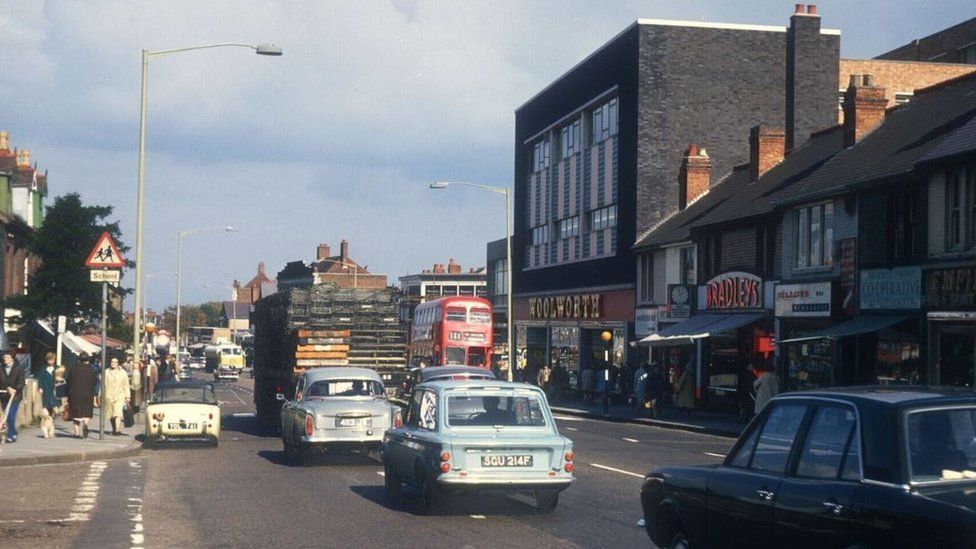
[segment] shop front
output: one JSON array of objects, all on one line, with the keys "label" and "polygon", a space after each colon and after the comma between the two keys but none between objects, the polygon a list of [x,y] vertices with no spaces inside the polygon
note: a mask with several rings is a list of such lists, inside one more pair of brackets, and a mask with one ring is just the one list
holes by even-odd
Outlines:
[{"label": "shop front", "polygon": [[971,388],[976,387],[976,264],[941,268],[925,269],[923,296],[928,342],[928,362],[931,383]]},{"label": "shop front", "polygon": [[698,288],[698,313],[684,321],[662,329],[656,334],[643,338],[639,343],[653,347],[663,347],[668,358],[676,358],[675,362],[679,369],[694,368],[696,403],[713,410],[735,412],[742,404],[738,391],[739,381],[748,374],[746,369],[749,365],[770,360],[773,353],[773,320],[767,312],[771,305],[768,284],[754,274],[736,271],[720,274]]},{"label": "shop front", "polygon": [[828,328],[836,323],[832,318],[833,300],[833,282],[827,281],[784,284],[775,285],[775,313],[778,339],[780,340],[781,379],[783,383],[783,389],[791,391],[833,386],[838,384],[836,339],[832,338],[806,338]]},{"label": "shop front", "polygon": [[[559,368],[566,374],[569,389],[583,389],[583,376],[592,376],[594,390],[602,390],[602,377],[593,373],[605,370],[608,363],[619,370],[632,358],[627,355],[628,336],[633,333],[635,314],[633,290],[613,290],[541,295],[514,299],[515,335],[518,367],[524,376],[534,381],[535,372],[546,365],[554,369]],[[604,340],[603,332],[609,332],[612,336],[608,342]],[[627,377],[615,373],[614,379]]]}]

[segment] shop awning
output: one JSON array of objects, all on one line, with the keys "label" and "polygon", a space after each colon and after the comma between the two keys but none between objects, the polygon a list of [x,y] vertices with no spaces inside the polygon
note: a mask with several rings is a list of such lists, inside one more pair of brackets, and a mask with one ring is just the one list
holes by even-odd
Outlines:
[{"label": "shop awning", "polygon": [[689,345],[699,339],[735,329],[754,322],[764,317],[764,313],[722,314],[712,314],[708,313],[694,316],[680,323],[666,328],[655,334],[650,335],[642,339],[638,343],[645,346]]},{"label": "shop awning", "polygon": [[861,315],[847,321],[803,337],[793,338],[780,341],[779,343],[788,343],[827,338],[837,338],[877,331],[911,318],[913,315]]}]

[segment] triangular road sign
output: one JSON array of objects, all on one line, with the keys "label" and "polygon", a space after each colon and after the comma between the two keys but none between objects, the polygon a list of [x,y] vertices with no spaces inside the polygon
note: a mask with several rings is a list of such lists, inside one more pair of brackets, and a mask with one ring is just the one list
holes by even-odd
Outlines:
[{"label": "triangular road sign", "polygon": [[103,232],[94,248],[86,261],[86,265],[90,268],[96,268],[115,269],[124,267],[124,260],[116,244],[108,232]]}]

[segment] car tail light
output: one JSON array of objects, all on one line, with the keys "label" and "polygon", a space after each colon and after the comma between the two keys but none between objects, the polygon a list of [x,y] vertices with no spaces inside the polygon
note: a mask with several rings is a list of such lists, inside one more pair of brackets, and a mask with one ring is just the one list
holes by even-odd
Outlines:
[{"label": "car tail light", "polygon": [[449,462],[446,461],[441,463],[440,469],[442,473],[446,473],[449,472],[451,467]]},{"label": "car tail light", "polygon": [[565,461],[570,462],[574,460],[574,453],[571,451],[565,453],[564,457]]},{"label": "car tail light", "polygon": [[565,472],[569,473],[573,472],[574,468],[574,464],[571,462],[567,462],[564,466],[564,468]]},{"label": "car tail light", "polygon": [[395,428],[399,428],[403,426],[402,415],[403,414],[399,411],[398,411],[394,413],[393,423],[393,427]]},{"label": "car tail light", "polygon": [[165,414],[161,412],[159,413],[154,413],[152,416],[153,419],[157,421],[161,421],[163,418],[164,420]]},{"label": "car tail light", "polygon": [[313,419],[311,415],[307,415],[305,423],[305,431],[307,436],[311,437],[313,433],[314,425]]},{"label": "car tail light", "polygon": [[213,413],[209,413],[208,415],[208,419],[212,420],[213,418]]},{"label": "car tail light", "polygon": [[446,462],[450,461],[451,456],[449,452],[447,451],[443,451],[440,455],[440,457],[441,461]]}]

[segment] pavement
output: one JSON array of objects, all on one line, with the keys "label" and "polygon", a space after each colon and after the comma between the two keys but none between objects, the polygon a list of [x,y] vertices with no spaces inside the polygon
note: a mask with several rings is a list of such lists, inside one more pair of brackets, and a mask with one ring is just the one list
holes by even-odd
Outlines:
[{"label": "pavement", "polygon": [[723,437],[738,438],[747,424],[728,414],[717,413],[693,410],[686,412],[675,409],[665,409],[658,417],[652,418],[637,415],[635,407],[627,405],[610,405],[605,413],[601,399],[588,404],[578,400],[557,398],[549,401],[554,413],[558,413],[607,421],[631,423],[670,429],[675,429]]},{"label": "pavement", "polygon": [[45,439],[39,426],[19,429],[17,442],[0,444],[0,467],[74,462],[116,458],[130,456],[139,452],[142,448],[141,437],[143,426],[142,414],[137,414],[133,427],[123,429],[124,436],[111,436],[111,423],[106,419],[104,439],[99,440],[99,420],[100,408],[95,408],[95,416],[89,424],[89,439],[79,439],[74,435],[72,423],[63,421],[59,418],[55,418],[55,432],[53,438]]}]

